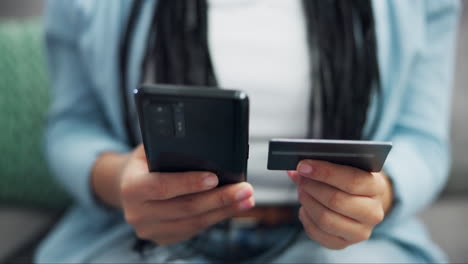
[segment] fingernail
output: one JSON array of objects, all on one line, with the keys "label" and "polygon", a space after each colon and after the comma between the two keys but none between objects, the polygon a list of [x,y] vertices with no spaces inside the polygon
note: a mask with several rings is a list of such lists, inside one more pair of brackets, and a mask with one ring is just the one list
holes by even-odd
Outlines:
[{"label": "fingernail", "polygon": [[312,166],[311,166],[308,164],[304,162],[302,163],[301,163],[298,169],[300,173],[304,174],[308,174],[312,172],[313,170]]},{"label": "fingernail", "polygon": [[242,201],[239,205],[239,209],[242,210],[246,210],[252,208],[254,205],[255,204],[253,199],[247,199],[249,200]]},{"label": "fingernail", "polygon": [[205,174],[203,181],[203,183],[204,187],[208,188],[216,186],[218,183],[218,179],[214,174],[210,173],[206,175]]},{"label": "fingernail", "polygon": [[236,193],[235,197],[236,201],[240,201],[248,198],[251,194],[249,189],[245,188],[242,189]]}]

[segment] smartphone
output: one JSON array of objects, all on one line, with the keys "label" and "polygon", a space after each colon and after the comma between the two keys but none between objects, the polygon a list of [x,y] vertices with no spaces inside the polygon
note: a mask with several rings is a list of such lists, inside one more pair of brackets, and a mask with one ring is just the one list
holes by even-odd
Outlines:
[{"label": "smartphone", "polygon": [[269,143],[268,161],[267,168],[270,170],[296,170],[297,165],[301,160],[306,159],[321,160],[354,167],[370,172],[379,172],[382,168],[386,158],[392,147],[392,142],[387,142],[352,140],[332,140],[310,139],[272,139]]},{"label": "smartphone", "polygon": [[246,93],[238,90],[226,90],[213,87],[207,87],[153,84],[145,84],[135,91],[135,97],[142,138],[150,171],[155,172],[211,171],[219,177],[219,186],[246,181],[247,174],[249,111],[249,100]]}]

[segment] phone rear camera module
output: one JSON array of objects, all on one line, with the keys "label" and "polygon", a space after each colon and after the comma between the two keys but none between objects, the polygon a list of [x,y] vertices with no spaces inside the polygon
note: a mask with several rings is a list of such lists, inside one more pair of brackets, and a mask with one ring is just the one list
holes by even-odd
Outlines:
[{"label": "phone rear camera module", "polygon": [[185,128],[184,111],[184,107],[183,103],[177,103],[173,105],[174,115],[174,121],[175,133],[176,137],[184,137],[185,135]]},{"label": "phone rear camera module", "polygon": [[167,137],[174,136],[175,134],[174,130],[173,117],[172,109],[170,104],[157,103],[152,105],[151,110],[151,122],[152,130],[159,134],[159,135]]}]

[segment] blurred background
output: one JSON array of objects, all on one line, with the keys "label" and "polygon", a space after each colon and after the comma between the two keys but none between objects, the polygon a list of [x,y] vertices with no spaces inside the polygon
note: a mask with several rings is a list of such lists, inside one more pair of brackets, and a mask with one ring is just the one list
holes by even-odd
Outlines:
[{"label": "blurred background", "polygon": [[[48,86],[43,54],[41,17],[45,0],[0,0],[0,90],[2,94],[0,98],[0,150],[10,155],[1,155],[0,162],[0,262],[29,262],[37,243],[51,228],[70,202],[68,196],[53,182],[41,156],[41,136],[45,113],[48,103],[47,90]],[[449,183],[436,203],[421,214],[421,218],[426,222],[433,237],[449,255],[451,262],[468,263],[468,229],[466,225],[468,218],[468,112],[467,104],[468,100],[468,32],[468,6],[463,11],[459,35],[452,121],[453,167]]]}]

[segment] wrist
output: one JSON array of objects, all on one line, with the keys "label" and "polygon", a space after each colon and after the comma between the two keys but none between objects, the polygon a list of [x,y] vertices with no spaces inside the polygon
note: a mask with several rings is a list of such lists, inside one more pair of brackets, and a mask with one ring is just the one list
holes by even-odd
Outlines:
[{"label": "wrist", "polygon": [[385,182],[385,187],[386,185],[385,191],[383,195],[383,207],[385,215],[387,215],[390,211],[393,205],[393,184],[390,178],[383,172],[381,172],[381,176],[382,175]]},{"label": "wrist", "polygon": [[121,208],[120,195],[120,180],[123,169],[129,158],[130,154],[125,154],[109,152],[100,154],[94,164],[91,174],[91,186],[96,198],[101,202],[108,206],[115,208]]}]

